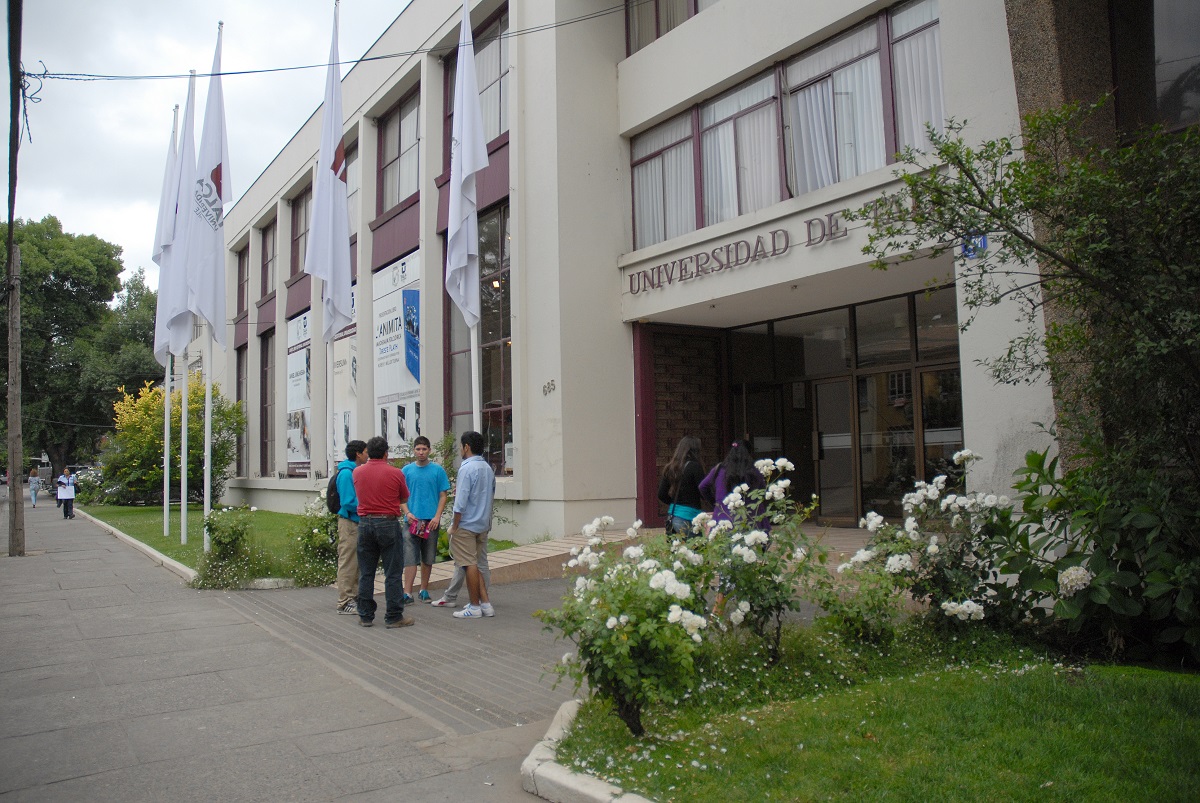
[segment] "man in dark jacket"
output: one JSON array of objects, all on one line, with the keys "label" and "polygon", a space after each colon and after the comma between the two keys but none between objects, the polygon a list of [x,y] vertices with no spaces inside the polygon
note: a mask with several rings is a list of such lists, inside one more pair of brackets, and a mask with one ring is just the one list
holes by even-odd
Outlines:
[{"label": "man in dark jacket", "polygon": [[367,461],[366,443],[361,440],[354,440],[347,443],[345,452],[348,458],[338,463],[336,485],[340,502],[338,513],[338,552],[337,587],[338,591],[337,614],[357,615],[356,598],[359,578],[357,554],[358,534],[358,502],[353,483],[353,469]]}]

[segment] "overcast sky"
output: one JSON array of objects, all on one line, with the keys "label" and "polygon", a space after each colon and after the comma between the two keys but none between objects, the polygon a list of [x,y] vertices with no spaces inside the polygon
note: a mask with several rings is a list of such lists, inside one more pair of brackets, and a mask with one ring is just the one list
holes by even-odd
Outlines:
[{"label": "overcast sky", "polygon": [[[157,269],[150,257],[174,105],[186,102],[186,79],[80,82],[46,80],[38,93],[41,102],[28,104],[30,142],[23,139],[19,156],[16,216],[34,220],[53,213],[71,234],[93,234],[122,246],[126,274],[143,266],[151,288],[157,288]],[[223,71],[326,63],[328,58],[333,10],[331,0],[25,0],[22,57],[26,71],[60,73],[95,73],[129,75],[207,73],[211,67],[219,19],[224,21]],[[252,76],[228,76],[223,79],[233,196],[236,201],[322,101],[326,74],[323,68]],[[341,0],[339,56],[344,61],[360,57],[398,15],[409,0]],[[198,148],[209,79],[197,79],[195,121]],[[7,154],[7,108],[1,125]]]}]

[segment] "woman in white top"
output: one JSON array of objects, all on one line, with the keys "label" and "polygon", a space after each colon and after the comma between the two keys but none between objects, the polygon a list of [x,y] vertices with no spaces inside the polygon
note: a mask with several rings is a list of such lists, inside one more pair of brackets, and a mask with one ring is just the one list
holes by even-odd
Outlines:
[{"label": "woman in white top", "polygon": [[61,502],[63,511],[64,518],[69,519],[74,519],[73,504],[75,496],[75,477],[71,472],[69,468],[65,468],[63,473],[57,480],[57,490],[58,498]]}]

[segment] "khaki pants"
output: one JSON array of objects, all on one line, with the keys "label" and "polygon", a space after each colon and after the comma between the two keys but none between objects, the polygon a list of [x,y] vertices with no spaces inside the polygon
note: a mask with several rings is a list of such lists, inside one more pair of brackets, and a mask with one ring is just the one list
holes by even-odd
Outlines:
[{"label": "khaki pants", "polygon": [[359,579],[359,571],[357,554],[358,534],[358,525],[349,519],[339,516],[338,521],[338,568],[337,573],[338,607],[355,600],[357,596]]}]

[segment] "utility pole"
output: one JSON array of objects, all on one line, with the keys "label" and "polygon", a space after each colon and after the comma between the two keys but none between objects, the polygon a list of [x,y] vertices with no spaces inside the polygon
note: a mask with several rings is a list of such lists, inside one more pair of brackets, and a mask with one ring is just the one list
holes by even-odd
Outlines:
[{"label": "utility pole", "polygon": [[10,98],[9,121],[8,225],[5,252],[9,262],[5,284],[8,301],[8,392],[7,397],[8,431],[9,556],[23,556],[25,552],[25,539],[21,480],[24,474],[21,401],[20,340],[21,327],[20,306],[20,250],[14,243],[14,221],[17,175],[17,155],[21,133],[19,113],[23,92],[23,78],[20,64],[23,8],[22,0],[8,0]]},{"label": "utility pole", "polygon": [[23,499],[21,482],[24,474],[23,452],[20,356],[21,351],[20,280],[20,248],[14,245],[11,253],[9,273],[7,278],[8,300],[8,383],[7,403],[8,415],[8,493],[9,557],[25,555],[25,535],[23,517]]}]

